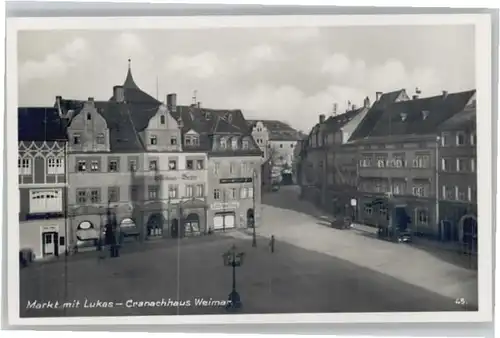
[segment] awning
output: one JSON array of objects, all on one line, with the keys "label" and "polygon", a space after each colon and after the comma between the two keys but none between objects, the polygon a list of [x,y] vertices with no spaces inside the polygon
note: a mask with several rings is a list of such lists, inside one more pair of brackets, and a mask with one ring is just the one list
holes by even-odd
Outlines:
[{"label": "awning", "polygon": [[76,233],[77,239],[81,241],[94,240],[95,240],[99,239],[99,234],[97,230],[92,228],[90,229],[82,230],[78,230]]}]

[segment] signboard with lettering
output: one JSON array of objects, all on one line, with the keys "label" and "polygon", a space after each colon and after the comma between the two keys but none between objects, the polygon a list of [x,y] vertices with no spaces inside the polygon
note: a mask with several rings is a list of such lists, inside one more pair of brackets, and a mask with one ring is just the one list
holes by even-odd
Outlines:
[{"label": "signboard with lettering", "polygon": [[198,178],[197,176],[189,173],[184,173],[180,174],[176,173],[172,173],[172,174],[161,175],[157,175],[155,176],[155,180],[159,181],[163,181],[163,180],[167,181],[186,180],[197,180]]},{"label": "signboard with lettering", "polygon": [[213,210],[218,210],[233,209],[237,209],[239,206],[239,202],[215,202],[211,204],[210,207]]},{"label": "signboard with lettering", "polygon": [[43,232],[58,232],[58,226],[54,225],[49,225],[51,226],[43,226],[42,231]]},{"label": "signboard with lettering", "polygon": [[242,177],[244,178],[230,178],[220,179],[220,184],[224,184],[239,183],[250,183],[253,181],[251,177],[246,177],[248,178]]}]

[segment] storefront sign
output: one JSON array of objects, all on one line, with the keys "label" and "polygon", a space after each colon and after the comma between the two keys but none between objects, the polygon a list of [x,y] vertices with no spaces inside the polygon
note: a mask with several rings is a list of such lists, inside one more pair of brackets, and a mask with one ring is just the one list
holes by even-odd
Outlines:
[{"label": "storefront sign", "polygon": [[225,203],[219,202],[215,202],[210,205],[210,208],[213,210],[218,210],[233,209],[237,209],[239,206],[239,202],[223,202]]},{"label": "storefront sign", "polygon": [[228,178],[224,179],[220,179],[220,184],[224,184],[239,183],[250,183],[253,181],[252,178]]},{"label": "storefront sign", "polygon": [[199,178],[195,175],[194,175],[187,173],[183,173],[179,175],[170,174],[164,175],[159,175],[155,176],[155,180],[164,180],[168,181],[185,180],[196,180]]},{"label": "storefront sign", "polygon": [[58,226],[52,225],[50,226],[43,226],[42,231],[43,232],[58,232]]}]

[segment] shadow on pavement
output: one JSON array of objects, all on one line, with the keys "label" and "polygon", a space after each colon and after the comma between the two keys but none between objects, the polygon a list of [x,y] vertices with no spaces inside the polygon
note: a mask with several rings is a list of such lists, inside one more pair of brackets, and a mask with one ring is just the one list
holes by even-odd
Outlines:
[{"label": "shadow on pavement", "polygon": [[[240,251],[245,253],[242,265],[236,268],[236,288],[241,296],[243,307],[236,313],[302,313],[451,311],[477,310],[472,305],[467,308],[455,304],[454,300],[401,281],[383,274],[328,255],[308,250],[276,240],[274,253],[270,252],[269,239],[257,237],[257,247],[252,247],[252,238],[233,238],[228,234],[214,234],[210,241],[200,238],[194,238],[190,241],[179,241],[180,246],[163,246],[159,245],[98,263],[94,260],[76,260],[66,265],[67,273],[64,278],[64,264],[51,264],[41,265],[36,269],[23,269],[20,275],[21,317],[176,315],[211,314],[227,314],[225,307],[220,305],[231,291],[232,277],[231,267],[225,266],[221,255],[234,244]],[[48,309],[27,309],[25,305],[36,300],[40,302],[49,301],[71,302],[80,301],[79,307]]]}]

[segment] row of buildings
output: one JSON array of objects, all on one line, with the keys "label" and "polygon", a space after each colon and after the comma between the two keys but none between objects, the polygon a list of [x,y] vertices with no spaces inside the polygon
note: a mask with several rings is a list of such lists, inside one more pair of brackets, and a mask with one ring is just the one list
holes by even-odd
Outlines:
[{"label": "row of buildings", "polygon": [[53,108],[19,108],[19,143],[20,239],[21,248],[29,248],[39,257],[58,255],[66,251],[95,249],[107,220],[106,211],[112,209],[124,235],[143,240],[164,237],[175,237],[201,234],[229,228],[260,225],[260,212],[262,151],[252,136],[252,130],[240,110],[217,110],[203,108],[200,103],[187,106],[177,105],[176,93],[167,95],[165,102],[161,102],[140,89],[135,82],[129,65],[124,84],[114,87],[109,101],[98,101],[91,97],[81,100],[67,99],[57,96]]},{"label": "row of buildings", "polygon": [[454,241],[477,241],[477,167],[476,144],[476,105],[474,90],[455,93],[444,92],[440,95],[429,97],[409,96],[404,89],[387,93],[377,92],[375,102],[371,104],[369,98],[365,98],[363,106],[328,118],[324,115],[319,115],[319,120],[307,137],[303,139],[300,147],[298,173],[302,196],[334,214],[353,217],[359,222],[374,225],[385,225],[389,222],[387,206],[374,206],[373,201],[382,198],[390,200],[392,204],[404,208],[411,221],[411,230],[416,233]]}]

